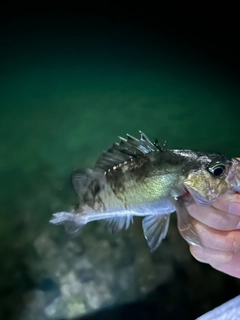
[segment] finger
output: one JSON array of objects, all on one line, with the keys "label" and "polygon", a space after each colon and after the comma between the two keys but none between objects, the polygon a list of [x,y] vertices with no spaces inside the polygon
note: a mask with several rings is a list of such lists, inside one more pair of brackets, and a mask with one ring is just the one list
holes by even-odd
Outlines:
[{"label": "finger", "polygon": [[237,216],[227,212],[224,212],[213,207],[212,206],[208,207],[201,207],[195,204],[188,206],[188,208],[189,214],[197,220],[210,227],[219,230],[229,230],[240,229],[240,217]]},{"label": "finger", "polygon": [[227,194],[220,197],[214,202],[213,207],[214,207],[220,210],[224,211],[240,216],[240,194],[236,193],[237,194]]},{"label": "finger", "polygon": [[202,243],[202,246],[211,249],[229,252],[235,252],[239,250],[240,250],[240,230],[224,231],[217,230],[209,227],[194,219],[194,225],[197,231]]},{"label": "finger", "polygon": [[222,252],[217,250],[205,248],[198,247],[194,246],[190,246],[190,250],[195,259],[201,262],[210,264],[211,266],[217,270],[218,270],[235,277],[240,278],[240,266],[239,268],[240,260],[240,251],[234,253],[228,252]]},{"label": "finger", "polygon": [[231,252],[221,251],[213,249],[195,246],[190,246],[190,251],[194,258],[199,261],[205,263],[207,263],[211,265],[219,266],[223,266],[223,265],[228,263],[231,262],[233,255],[233,253]]},{"label": "finger", "polygon": [[219,265],[211,264],[214,268],[225,273],[235,277],[240,278],[240,251],[233,253],[232,259],[229,262],[225,263]]}]

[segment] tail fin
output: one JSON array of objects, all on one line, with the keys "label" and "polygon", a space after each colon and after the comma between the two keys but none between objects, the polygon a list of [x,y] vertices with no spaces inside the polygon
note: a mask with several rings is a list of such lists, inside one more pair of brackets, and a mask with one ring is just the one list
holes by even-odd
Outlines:
[{"label": "tail fin", "polygon": [[78,196],[79,200],[81,206],[87,204],[83,211],[85,213],[78,213],[73,210],[70,212],[62,212],[54,213],[53,216],[49,223],[58,224],[56,225],[63,224],[65,228],[68,233],[74,235],[78,233],[83,227],[87,222],[87,215],[90,209],[89,204],[92,204],[96,195],[100,191],[99,180],[99,174],[92,171],[93,170],[87,169],[89,170],[76,170],[72,175],[72,182],[75,190]]},{"label": "tail fin", "polygon": [[85,217],[79,214],[77,214],[73,212],[59,212],[53,214],[53,218],[50,221],[50,223],[58,225],[63,224],[65,228],[66,232],[72,235],[76,235],[85,225],[86,224],[86,220]]}]

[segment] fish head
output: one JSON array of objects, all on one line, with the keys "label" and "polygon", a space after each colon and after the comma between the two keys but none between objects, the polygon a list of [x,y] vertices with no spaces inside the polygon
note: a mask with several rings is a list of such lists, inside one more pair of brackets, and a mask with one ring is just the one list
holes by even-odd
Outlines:
[{"label": "fish head", "polygon": [[215,202],[216,199],[220,196],[227,193],[233,193],[240,192],[240,161],[234,158],[228,158],[218,155],[213,155],[212,157],[204,156],[199,158],[201,166],[190,170],[184,182],[184,186],[188,194],[190,194],[194,201],[198,204],[202,206],[208,206]]}]

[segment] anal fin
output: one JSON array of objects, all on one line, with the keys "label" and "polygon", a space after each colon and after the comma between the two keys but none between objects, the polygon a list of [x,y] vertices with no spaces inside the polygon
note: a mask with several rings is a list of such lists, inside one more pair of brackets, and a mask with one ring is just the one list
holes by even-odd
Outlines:
[{"label": "anal fin", "polygon": [[125,228],[125,230],[127,230],[132,222],[133,222],[133,216],[131,215],[126,215],[128,216],[120,217],[116,217],[104,220],[103,221],[105,225],[107,225],[109,232],[113,233],[116,232],[120,231],[121,229]]},{"label": "anal fin", "polygon": [[169,226],[170,216],[169,214],[165,214],[163,215],[149,215],[144,218],[142,222],[143,231],[145,238],[147,241],[151,251],[152,251],[156,250],[166,236],[168,231]]}]

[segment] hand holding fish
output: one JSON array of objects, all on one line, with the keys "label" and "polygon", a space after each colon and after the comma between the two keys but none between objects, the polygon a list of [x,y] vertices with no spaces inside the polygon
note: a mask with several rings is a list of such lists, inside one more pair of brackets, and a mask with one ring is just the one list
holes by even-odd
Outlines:
[{"label": "hand holding fish", "polygon": [[201,207],[195,204],[191,205],[188,209],[190,214],[194,219],[194,223],[202,242],[203,246],[194,246],[190,245],[190,250],[193,256],[199,261],[210,264],[213,267],[218,270],[235,277],[240,278],[240,194],[228,194],[218,198],[214,204],[210,207]]},{"label": "hand holding fish", "polygon": [[82,170],[75,170],[72,175],[72,182],[79,199],[79,206],[66,211],[54,213],[50,223],[57,224],[63,224],[69,232],[75,234],[91,221],[103,221],[110,231],[119,231],[123,228],[127,229],[133,221],[134,216],[142,217],[142,226],[144,235],[151,251],[156,250],[167,235],[171,213],[176,212],[178,220],[178,229],[183,238],[191,245],[191,252],[198,260],[206,262],[218,269],[235,276],[240,277],[240,270],[236,261],[240,261],[240,233],[239,229],[240,216],[233,209],[233,203],[238,202],[240,207],[240,190],[240,161],[234,158],[229,158],[221,154],[196,152],[189,150],[167,149],[165,145],[161,146],[156,142],[151,142],[145,134],[140,131],[140,140],[127,134],[127,139],[120,137],[120,143],[114,143],[110,149],[101,155],[92,169]]}]

